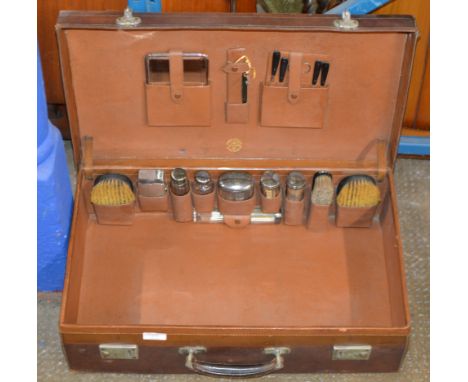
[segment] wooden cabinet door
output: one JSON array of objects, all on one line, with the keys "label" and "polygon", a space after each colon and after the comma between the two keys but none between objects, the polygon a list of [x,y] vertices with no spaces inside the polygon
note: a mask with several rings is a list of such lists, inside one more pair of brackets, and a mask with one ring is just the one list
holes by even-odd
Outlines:
[{"label": "wooden cabinet door", "polygon": [[428,130],[430,122],[429,117],[429,53],[430,19],[430,4],[429,0],[394,0],[379,9],[374,13],[381,14],[409,14],[414,16],[419,30],[419,38],[416,47],[416,52],[409,92],[406,112],[404,122],[404,126],[408,128],[416,128]]}]

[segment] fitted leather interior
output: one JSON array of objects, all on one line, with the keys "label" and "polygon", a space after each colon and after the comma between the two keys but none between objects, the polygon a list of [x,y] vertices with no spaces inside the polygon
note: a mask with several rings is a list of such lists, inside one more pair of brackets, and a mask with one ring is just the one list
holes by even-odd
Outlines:
[{"label": "fitted leather interior", "polygon": [[88,212],[86,194],[80,193],[74,234],[80,239],[73,242],[67,306],[65,310],[65,323],[83,325],[169,325],[259,327],[392,327],[405,325],[404,306],[400,268],[387,265],[398,263],[398,247],[391,198],[387,192],[379,221],[375,221],[371,228],[339,228],[332,224],[325,230],[316,232],[304,226],[273,225],[257,226],[253,225],[240,229],[233,229],[223,224],[177,223],[166,213],[137,212],[132,226],[111,226],[98,224],[94,215]]},{"label": "fitted leather interior", "polygon": [[[94,140],[95,160],[174,158],[194,160],[198,158],[250,159],[254,158],[324,160],[356,160],[369,145],[377,139],[389,142],[392,129],[407,34],[403,33],[349,33],[288,31],[184,30],[141,30],[137,31],[71,30],[63,31],[67,43],[70,61],[62,64],[70,66],[72,87],[78,114],[78,137],[91,136]],[[269,94],[271,104],[262,106],[261,88],[270,76],[270,56],[275,49],[287,52],[295,52],[312,57],[327,57],[331,63],[326,88],[309,88],[299,93],[299,98],[307,98],[315,106],[310,108],[288,102],[288,88],[279,88],[279,94]],[[148,53],[173,51],[182,52],[199,52],[209,55],[209,86],[186,86],[182,103],[173,103],[169,98],[170,85],[146,85],[145,58]],[[248,95],[249,113],[247,123],[231,123],[226,122],[227,74],[224,69],[230,49],[242,47],[256,71],[255,79],[249,78]],[[268,115],[261,118],[282,120],[285,126],[271,128],[260,125],[261,108]],[[294,120],[316,128],[289,127],[283,109],[292,114]],[[241,150],[231,150],[225,142],[234,138],[241,142]],[[242,122],[246,112],[239,110],[244,116],[234,117],[234,121]],[[369,160],[377,159],[374,151],[369,154]],[[164,87],[165,95],[155,90]],[[302,77],[311,79],[312,72]]]}]

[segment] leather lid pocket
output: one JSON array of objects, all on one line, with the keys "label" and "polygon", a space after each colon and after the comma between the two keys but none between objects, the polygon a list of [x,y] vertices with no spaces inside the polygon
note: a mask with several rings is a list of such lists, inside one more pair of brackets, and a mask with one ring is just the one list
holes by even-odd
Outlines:
[{"label": "leather lid pocket", "polygon": [[323,128],[328,100],[328,87],[301,87],[297,94],[290,94],[288,87],[264,84],[262,87],[261,112],[261,125],[268,127],[286,127],[309,128]]},{"label": "leather lid pocket", "polygon": [[146,58],[147,79],[145,84],[147,120],[150,126],[209,126],[211,121],[211,86],[208,80],[208,59],[206,55],[185,53],[178,51],[170,51],[166,53],[159,53],[149,54]]},{"label": "leather lid pocket", "polygon": [[181,93],[172,94],[170,85],[154,84],[145,84],[146,96],[146,101],[147,121],[150,126],[209,126],[211,122],[211,85],[185,86],[180,87]]}]

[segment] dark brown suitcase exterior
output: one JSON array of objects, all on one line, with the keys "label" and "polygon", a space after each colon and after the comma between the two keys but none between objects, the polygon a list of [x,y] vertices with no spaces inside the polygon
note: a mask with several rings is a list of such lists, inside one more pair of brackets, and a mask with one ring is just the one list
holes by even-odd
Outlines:
[{"label": "dark brown suitcase exterior", "polygon": [[[287,373],[332,372],[397,372],[406,349],[410,326],[393,173],[417,33],[412,17],[358,17],[359,26],[353,30],[338,28],[335,16],[216,14],[141,14],[141,23],[133,27],[116,26],[117,12],[61,12],[57,26],[61,63],[76,162],[79,166],[74,212],[59,330],[71,370],[146,373],[199,373],[222,376],[255,376],[275,371]],[[137,205],[132,226],[108,226],[98,224],[89,200],[92,181],[97,174],[117,172],[129,175],[134,182],[139,168],[170,168],[185,167],[191,177],[197,169],[209,169],[215,178],[226,169],[248,170],[257,178],[266,168],[278,171],[283,179],[292,168],[302,171],[310,182],[315,172],[325,169],[333,174],[335,185],[347,174],[364,173],[377,177],[384,198],[371,228],[340,228],[331,223],[323,230],[307,229],[307,217],[302,225],[249,226],[237,229],[228,226],[175,222],[170,212],[142,212]],[[180,79],[172,79],[163,98],[145,79],[145,56],[152,52],[203,52],[209,56],[209,81],[203,89],[183,85]],[[291,69],[291,85],[280,87],[269,83],[268,62],[274,49],[310,60],[327,59],[331,65],[326,87],[318,89],[304,85],[305,74]],[[257,75],[250,73],[247,104],[239,103],[233,68],[239,55],[247,56]],[[310,110],[300,103],[304,101],[322,110]],[[183,101],[169,99],[181,91]],[[184,113],[184,117],[170,118],[171,113]],[[164,115],[164,126],[158,123],[158,115]]]}]

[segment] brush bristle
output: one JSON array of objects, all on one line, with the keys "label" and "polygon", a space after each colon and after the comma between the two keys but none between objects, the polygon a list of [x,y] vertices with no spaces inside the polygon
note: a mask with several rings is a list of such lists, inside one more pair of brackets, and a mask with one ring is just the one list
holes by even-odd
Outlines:
[{"label": "brush bristle", "polygon": [[337,204],[342,207],[355,208],[375,207],[380,201],[380,190],[372,181],[372,180],[365,177],[353,177],[342,187],[337,197]]},{"label": "brush bristle", "polygon": [[128,184],[122,180],[118,179],[105,179],[100,182],[93,187],[91,193],[91,202],[94,204],[99,205],[116,206],[129,204],[135,201],[135,196],[132,190]]},{"label": "brush bristle", "polygon": [[334,190],[332,179],[328,174],[322,174],[315,177],[314,184],[311,196],[311,202],[316,205],[323,205],[327,206],[331,205],[333,200]]}]

